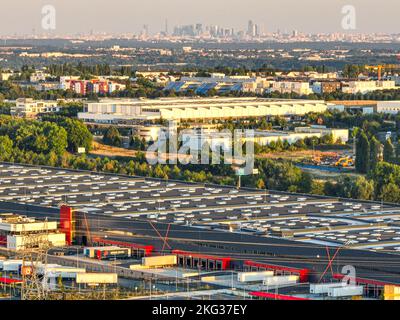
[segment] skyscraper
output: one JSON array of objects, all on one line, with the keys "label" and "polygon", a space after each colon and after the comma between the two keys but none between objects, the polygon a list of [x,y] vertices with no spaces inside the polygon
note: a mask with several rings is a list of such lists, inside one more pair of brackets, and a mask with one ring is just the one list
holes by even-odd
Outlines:
[{"label": "skyscraper", "polygon": [[149,34],[149,28],[147,24],[144,24],[142,30],[141,35],[145,37],[147,37]]},{"label": "skyscraper", "polygon": [[258,26],[255,24],[254,24],[252,20],[249,20],[248,24],[247,35],[251,37],[255,37],[258,33]]},{"label": "skyscraper", "polygon": [[203,25],[201,23],[197,23],[195,27],[196,35],[201,35],[203,32]]}]

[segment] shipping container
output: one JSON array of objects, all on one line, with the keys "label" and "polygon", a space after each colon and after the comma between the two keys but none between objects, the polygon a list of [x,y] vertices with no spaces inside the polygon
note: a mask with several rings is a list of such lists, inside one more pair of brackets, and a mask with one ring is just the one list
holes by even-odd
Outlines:
[{"label": "shipping container", "polygon": [[347,285],[349,286],[334,287],[329,289],[328,292],[328,296],[333,297],[342,297],[355,296],[359,296],[363,295],[364,287],[362,286],[351,286]]},{"label": "shipping container", "polygon": [[237,277],[239,282],[254,282],[258,281],[262,282],[266,277],[270,277],[274,275],[274,272],[272,271],[262,271],[258,272],[239,272]]},{"label": "shipping container", "polygon": [[172,266],[177,264],[177,256],[175,255],[164,255],[166,256],[162,256],[144,257],[142,259],[142,265],[148,267],[154,267],[152,268],[167,266]]}]

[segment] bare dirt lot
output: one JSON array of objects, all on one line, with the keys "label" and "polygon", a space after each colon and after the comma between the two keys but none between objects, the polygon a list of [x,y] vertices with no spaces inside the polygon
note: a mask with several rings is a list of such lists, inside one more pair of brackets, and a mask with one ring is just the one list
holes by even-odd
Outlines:
[{"label": "bare dirt lot", "polygon": [[258,155],[257,157],[261,158],[274,159],[283,159],[287,160],[298,161],[306,159],[311,159],[314,157],[321,157],[325,156],[328,157],[332,157],[337,155],[337,153],[333,151],[321,151],[305,150],[301,150],[299,151],[286,151],[270,153],[262,154]]},{"label": "bare dirt lot", "polygon": [[91,152],[89,153],[92,155],[102,156],[111,158],[120,156],[121,157],[133,157],[135,156],[137,151],[128,149],[111,146],[107,145],[94,141],[93,144],[93,148]]}]

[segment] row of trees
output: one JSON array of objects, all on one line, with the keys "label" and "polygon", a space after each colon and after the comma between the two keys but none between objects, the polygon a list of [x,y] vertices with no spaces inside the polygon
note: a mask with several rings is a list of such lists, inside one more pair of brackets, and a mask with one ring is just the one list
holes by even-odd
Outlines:
[{"label": "row of trees", "polygon": [[60,156],[66,149],[68,145],[67,138],[67,133],[65,129],[57,125],[57,124],[45,121],[36,121],[12,118],[8,116],[0,116],[0,136],[10,139],[15,146],[21,150],[30,151],[40,154],[41,153],[45,154],[47,153],[54,152]]},{"label": "row of trees", "polygon": [[368,136],[368,133],[361,129],[359,132],[355,134],[356,144],[356,158],[355,167],[358,172],[366,174],[375,169],[378,163],[383,160],[388,163],[396,164],[400,164],[400,140],[397,144],[397,147],[394,146],[390,138],[386,140],[383,146],[383,152],[382,149],[382,145],[375,136]]},{"label": "row of trees", "polygon": [[47,116],[43,117],[43,121],[15,118],[1,114],[0,119],[0,136],[6,137],[12,141],[13,146],[21,150],[42,154],[53,152],[60,156],[67,150],[71,152],[76,152],[80,146],[90,150],[92,143],[92,136],[84,124],[78,120],[74,119],[57,116]]},{"label": "row of trees", "polygon": [[47,67],[49,73],[54,76],[77,76],[86,77],[94,75],[112,75],[112,70],[109,64],[103,64],[85,65],[80,62],[77,64],[66,63],[62,64],[53,64]]},{"label": "row of trees", "polygon": [[[4,115],[0,117],[0,161],[4,161],[42,165],[58,166],[68,168],[91,170],[95,171],[154,177],[165,179],[177,179],[195,182],[207,182],[232,185],[236,183],[237,178],[231,167],[227,165],[155,165],[148,164],[143,154],[139,153],[135,158],[95,158],[84,155],[78,156],[71,153],[84,146],[88,151],[92,143],[92,136],[84,124],[77,120],[59,116],[44,116],[42,121],[12,118]],[[363,168],[368,175],[354,178],[348,176],[344,176],[334,182],[326,182],[313,179],[311,175],[303,171],[290,162],[265,159],[256,159],[255,165],[259,170],[259,175],[243,177],[242,182],[244,186],[304,193],[311,193],[339,197],[348,197],[360,199],[375,200],[381,199],[385,201],[400,202],[400,166],[380,159],[376,157],[379,143],[374,136],[370,137],[362,130],[358,131],[357,151],[368,156],[359,158],[365,161],[356,165]],[[113,140],[121,136],[117,129],[109,128],[106,133],[107,139]],[[393,154],[394,150],[388,141],[384,150],[384,160],[388,160]]]},{"label": "row of trees", "polygon": [[350,198],[370,200],[381,200],[387,202],[400,203],[400,166],[398,165],[385,162],[380,162],[365,176],[360,176],[356,178],[345,176],[341,177],[336,183],[328,182],[325,185],[324,193],[327,195]]},{"label": "row of trees", "polygon": [[265,153],[272,152],[291,151],[304,150],[318,146],[322,146],[326,145],[330,146],[334,144],[341,144],[340,138],[336,141],[335,141],[332,134],[328,134],[321,137],[313,136],[315,137],[308,137],[304,139],[298,139],[295,143],[291,144],[286,140],[282,141],[280,138],[275,141],[271,141],[268,145],[262,146],[257,143],[254,144],[254,150],[255,154]]},{"label": "row of trees", "polygon": [[42,121],[47,121],[55,124],[65,129],[67,133],[67,146],[66,150],[73,153],[77,152],[79,148],[85,148],[86,151],[90,151],[92,147],[93,137],[91,133],[88,129],[84,123],[77,119],[75,119],[57,115],[46,115],[42,117]]},{"label": "row of trees", "polygon": [[[49,148],[47,152],[37,152],[42,149],[24,147],[14,141],[7,135],[0,135],[0,161],[5,161],[38,165],[46,165],[77,169],[161,178],[166,179],[176,179],[185,181],[234,185],[237,179],[230,166],[218,165],[190,165],[186,166],[176,165],[157,165],[153,166],[148,164],[143,154],[139,154],[134,158],[121,158],[117,159],[101,158],[93,158],[85,155],[77,156],[67,152],[59,153],[56,148]],[[292,192],[309,193],[331,196],[373,200],[381,199],[385,201],[400,202],[400,166],[384,162],[379,162],[366,178],[362,176],[355,178],[347,176],[341,177],[336,183],[319,181],[313,179],[310,174],[304,172],[290,162],[265,159],[257,159],[255,164],[259,171],[260,175],[243,177],[243,185],[249,187],[266,188]]]}]

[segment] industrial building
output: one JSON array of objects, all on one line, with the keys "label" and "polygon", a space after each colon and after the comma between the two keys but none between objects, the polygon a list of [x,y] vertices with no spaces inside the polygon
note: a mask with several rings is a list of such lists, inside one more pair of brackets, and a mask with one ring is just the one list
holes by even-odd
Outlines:
[{"label": "industrial building", "polygon": [[377,104],[376,108],[376,112],[380,113],[393,114],[398,114],[400,111],[400,101],[379,101]]},{"label": "industrial building", "polygon": [[278,92],[282,94],[285,93],[295,93],[299,95],[308,95],[313,93],[313,91],[311,87],[310,86],[309,82],[289,81],[273,81],[271,87],[266,90],[266,92],[270,93],[274,92]]},{"label": "industrial building", "polygon": [[94,79],[88,80],[83,80],[78,77],[60,77],[59,88],[63,90],[70,90],[78,94],[86,95],[87,94],[93,93],[102,95],[114,93],[112,92],[116,91],[120,91],[125,89],[126,85],[121,83],[115,82],[103,77],[99,77]]},{"label": "industrial building", "polygon": [[218,93],[236,92],[240,91],[245,92],[251,92],[260,94],[264,93],[265,89],[269,88],[271,83],[268,79],[259,77],[241,76],[225,76],[225,74],[214,74],[209,77],[183,77],[177,81],[170,81],[163,90],[169,91],[182,92],[186,92],[190,90],[197,94],[203,95],[208,94],[210,90],[214,90]]},{"label": "industrial building", "polygon": [[35,118],[38,114],[47,113],[51,113],[61,111],[57,101],[43,100],[36,100],[29,98],[21,98],[16,100],[16,105],[11,107],[10,113],[13,116],[28,118]]},{"label": "industrial building", "polygon": [[[267,146],[273,142],[281,141],[293,144],[300,140],[316,137],[317,138],[321,138],[328,135],[331,135],[334,142],[346,143],[349,138],[349,129],[333,129],[322,126],[312,126],[310,127],[298,127],[293,131],[269,130],[256,130],[252,136],[243,136],[243,141],[256,143],[261,146]],[[217,130],[206,130],[202,131],[194,130],[190,130],[186,131],[182,131],[182,143],[192,150],[200,151],[206,143],[209,146],[211,150],[215,151],[221,148],[228,151],[232,148],[232,138],[231,134],[225,132],[221,132]]]},{"label": "industrial building", "polygon": [[58,231],[57,221],[38,221],[33,218],[29,218],[24,216],[16,215],[12,213],[0,213],[0,245],[6,246],[9,249],[18,251],[19,250],[23,250],[27,245],[31,246],[33,241],[35,241],[37,246],[47,243],[52,246],[56,247],[65,245],[65,234]]},{"label": "industrial building", "polygon": [[396,86],[395,81],[387,81],[380,80],[376,81],[351,81],[347,83],[342,85],[342,93],[355,94],[359,93],[363,94],[374,91],[381,90],[392,90],[396,89]]},{"label": "industrial building", "polygon": [[262,146],[268,145],[272,142],[276,142],[280,140],[282,142],[288,142],[289,144],[293,144],[300,140],[316,137],[317,138],[321,138],[331,134],[334,142],[339,141],[343,143],[347,142],[349,138],[349,134],[347,129],[334,129],[319,127],[321,128],[313,127],[298,127],[293,131],[255,131],[254,138],[246,138],[245,137],[246,141],[252,140],[258,144]]},{"label": "industrial building", "polygon": [[328,103],[317,100],[286,100],[282,99],[248,98],[226,98],[217,97],[213,98],[189,98],[133,99],[126,100],[116,99],[107,99],[96,102],[89,102],[84,105],[84,112],[78,113],[78,118],[89,123],[122,123],[128,120],[144,121],[145,120],[194,120],[243,118],[273,116],[302,115],[311,112],[316,112],[318,113],[326,111],[328,107]]},{"label": "industrial building", "polygon": [[363,287],[363,295],[377,298],[383,293],[385,285],[400,285],[400,206],[382,203],[288,193],[269,190],[250,189],[162,180],[147,178],[43,167],[25,166],[2,163],[0,167],[0,210],[7,212],[19,212],[28,216],[40,217],[59,222],[67,242],[93,246],[116,246],[120,248],[130,248],[132,257],[138,258],[165,255],[176,255],[176,266],[186,269],[241,272],[272,271],[274,277],[297,276],[285,280],[301,284],[338,282],[345,276],[342,272],[343,266],[352,265],[356,269],[355,284]]},{"label": "industrial building", "polygon": [[329,80],[321,81],[317,80],[319,81],[311,81],[311,87],[314,93],[321,94],[326,94],[333,93],[339,91],[340,91],[342,84],[340,81],[335,81]]},{"label": "industrial building", "polygon": [[114,285],[118,283],[118,275],[114,273],[109,273],[87,272],[85,268],[79,267],[64,266],[57,264],[51,264],[35,263],[33,264],[29,261],[25,261],[18,259],[9,259],[0,261],[0,271],[7,275],[7,278],[2,279],[15,280],[17,284],[22,282],[21,278],[24,272],[27,273],[26,269],[34,266],[35,270],[40,277],[44,288],[47,290],[56,290],[60,281],[63,283],[70,285],[71,283],[92,286],[101,284],[106,285]]}]

